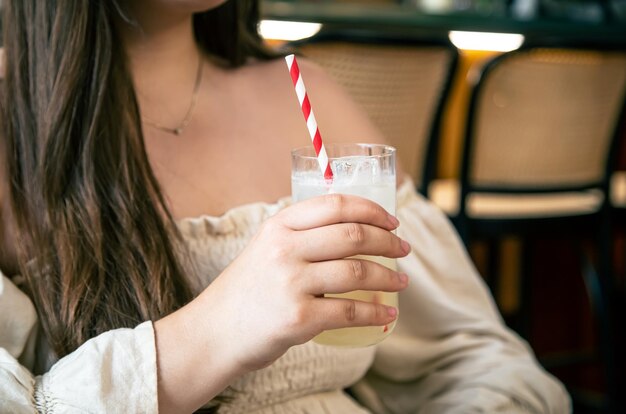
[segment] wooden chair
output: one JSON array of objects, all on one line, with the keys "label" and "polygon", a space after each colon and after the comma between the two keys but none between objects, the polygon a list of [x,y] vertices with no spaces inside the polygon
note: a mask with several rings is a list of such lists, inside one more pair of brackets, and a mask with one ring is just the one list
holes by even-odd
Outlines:
[{"label": "wooden chair", "polygon": [[[623,113],[626,93],[626,53],[621,52],[544,48],[531,48],[502,55],[487,64],[472,88],[460,175],[460,180],[435,180],[429,184],[428,196],[451,217],[466,244],[477,237],[490,240],[490,257],[497,258],[496,248],[499,240],[508,235],[520,236],[522,240],[531,235],[565,235],[577,240],[592,235],[603,258],[608,255],[607,234],[609,230],[608,191],[610,174],[619,120]],[[582,271],[599,324],[601,349],[611,404],[617,401],[608,301],[612,291],[611,281],[606,274],[606,259],[600,276],[586,254],[581,254]],[[523,267],[520,314],[524,322],[518,327],[523,336],[529,333],[531,292],[528,260]],[[489,283],[495,291],[498,283],[496,260],[492,260]]]}]

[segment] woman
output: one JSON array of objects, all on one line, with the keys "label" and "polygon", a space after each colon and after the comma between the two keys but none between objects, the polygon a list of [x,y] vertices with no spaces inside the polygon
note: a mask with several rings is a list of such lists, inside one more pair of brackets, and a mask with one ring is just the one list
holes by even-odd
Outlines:
[{"label": "woman", "polygon": [[[570,405],[562,387],[538,366],[527,347],[505,327],[446,219],[404,183],[399,189],[400,238],[391,233],[399,222],[373,203],[353,197],[327,196],[296,204],[282,197],[289,193],[289,150],[309,142],[283,61],[262,48],[256,30],[258,6],[256,1],[185,0],[67,1],[12,0],[5,2],[3,112],[1,200],[0,299],[0,412],[191,412],[206,404],[226,412],[352,413],[377,412],[567,412]],[[346,97],[317,68],[303,61],[311,98],[326,140],[379,142],[383,139]],[[357,289],[401,291],[401,317],[395,333],[377,348],[347,349],[319,346],[308,340],[323,330],[345,326],[384,325],[396,319],[397,310],[380,305],[327,299],[322,294]],[[400,258],[400,272],[393,272],[373,263],[341,259],[360,253]],[[350,386],[359,403],[341,390]]]}]

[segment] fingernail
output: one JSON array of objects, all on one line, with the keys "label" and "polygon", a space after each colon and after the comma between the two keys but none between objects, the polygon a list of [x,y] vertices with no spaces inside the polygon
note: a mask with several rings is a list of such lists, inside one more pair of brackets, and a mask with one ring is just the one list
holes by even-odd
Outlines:
[{"label": "fingernail", "polygon": [[387,307],[388,316],[393,317],[397,316],[398,311],[397,310],[395,307]]},{"label": "fingernail", "polygon": [[408,282],[408,275],[404,273],[398,273],[398,277],[399,281],[403,284],[407,284]]},{"label": "fingernail", "polygon": [[410,252],[411,248],[408,242],[404,240],[401,240],[401,246],[404,253],[408,253]]},{"label": "fingernail", "polygon": [[388,215],[388,219],[390,223],[391,223],[394,228],[397,228],[399,225],[400,224],[398,219],[394,216],[392,215]]}]

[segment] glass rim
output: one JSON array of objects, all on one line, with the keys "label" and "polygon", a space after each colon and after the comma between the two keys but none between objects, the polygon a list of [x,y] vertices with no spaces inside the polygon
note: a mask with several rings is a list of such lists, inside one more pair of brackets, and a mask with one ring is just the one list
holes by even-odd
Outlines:
[{"label": "glass rim", "polygon": [[[327,149],[338,148],[348,148],[352,147],[359,148],[371,148],[384,149],[380,154],[353,154],[353,156],[371,157],[375,158],[388,157],[394,156],[396,152],[396,148],[390,145],[384,144],[356,143],[333,143],[323,146]],[[315,153],[314,147],[311,144],[306,146],[298,147],[291,150],[291,156],[303,159],[317,159],[318,157]],[[351,155],[344,155],[340,157],[328,155],[328,159],[331,160]]]}]

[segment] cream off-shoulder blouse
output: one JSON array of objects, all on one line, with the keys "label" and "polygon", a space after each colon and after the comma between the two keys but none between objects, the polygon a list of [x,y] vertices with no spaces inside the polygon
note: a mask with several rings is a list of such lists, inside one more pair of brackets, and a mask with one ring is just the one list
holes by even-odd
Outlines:
[{"label": "cream off-shoulder blouse", "polygon": [[[399,235],[413,246],[410,255],[397,261],[399,269],[410,276],[410,286],[400,294],[400,317],[394,332],[378,346],[354,349],[323,346],[312,342],[292,348],[272,365],[239,378],[226,392],[232,399],[220,407],[220,413],[303,413],[312,414],[403,413],[570,413],[572,406],[563,386],[539,366],[527,344],[505,327],[487,290],[446,217],[436,208],[414,191],[408,180],[398,190]],[[19,278],[10,279],[3,275],[0,281],[0,413],[157,413],[157,373],[153,325],[149,320],[132,329],[116,329],[95,337],[58,361],[38,334],[38,322],[33,304],[19,288]],[[178,221],[196,271],[190,273],[190,280],[197,292],[210,284],[246,245],[264,220],[291,203],[288,197],[274,204],[258,203],[237,207],[218,217],[205,216]],[[344,391],[350,386],[352,397]]]}]

